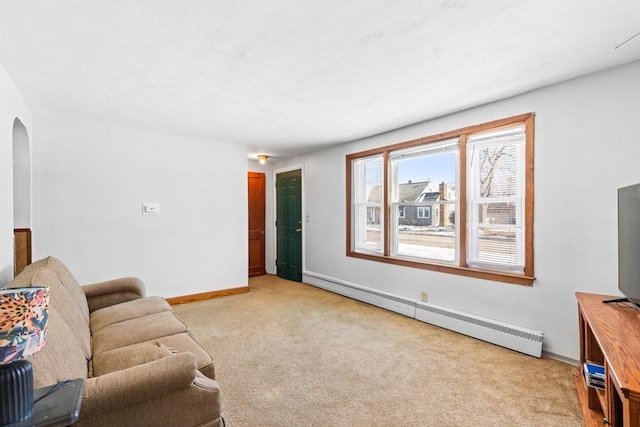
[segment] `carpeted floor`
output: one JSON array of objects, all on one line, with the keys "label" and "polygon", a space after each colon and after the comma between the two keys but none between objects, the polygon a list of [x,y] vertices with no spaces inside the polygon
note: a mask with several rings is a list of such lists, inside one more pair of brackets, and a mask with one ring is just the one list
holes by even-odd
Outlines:
[{"label": "carpeted floor", "polygon": [[583,426],[572,376],[576,367],[551,359],[538,359],[455,333],[307,285],[283,280],[271,275],[250,278],[250,293],[175,306],[174,311],[190,327],[197,338],[213,355],[228,427],[315,426]]}]

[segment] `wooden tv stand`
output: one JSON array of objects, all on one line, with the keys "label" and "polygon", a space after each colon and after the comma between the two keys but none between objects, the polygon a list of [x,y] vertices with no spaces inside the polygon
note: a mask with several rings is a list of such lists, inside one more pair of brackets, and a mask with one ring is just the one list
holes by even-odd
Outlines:
[{"label": "wooden tv stand", "polygon": [[[580,349],[580,366],[575,378],[576,387],[586,426],[600,426],[604,425],[631,427],[640,427],[640,311],[632,308],[625,304],[606,304],[602,301],[618,298],[613,296],[583,293],[576,293],[579,315]],[[587,361],[605,366],[605,390],[599,390],[587,386],[582,364]]]}]

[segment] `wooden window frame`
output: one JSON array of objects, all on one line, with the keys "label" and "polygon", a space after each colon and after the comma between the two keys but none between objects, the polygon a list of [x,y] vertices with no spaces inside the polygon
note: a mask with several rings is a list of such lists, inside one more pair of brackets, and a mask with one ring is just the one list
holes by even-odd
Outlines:
[{"label": "wooden window frame", "polygon": [[[521,285],[532,285],[535,279],[534,273],[533,244],[534,213],[534,124],[535,114],[531,112],[462,128],[447,132],[346,155],[346,255],[350,257],[465,276]],[[523,125],[525,129],[525,193],[524,197],[525,217],[524,239],[525,261],[523,274],[519,274],[466,267],[467,229],[467,196],[466,191],[467,181],[466,160],[467,138],[470,134],[492,130],[513,125]],[[390,212],[391,204],[388,187],[390,168],[389,154],[394,151],[441,141],[453,138],[459,138],[459,178],[457,191],[459,203],[459,216],[462,226],[457,227],[459,243],[458,265],[440,264],[430,261],[422,261],[391,256],[390,239],[391,233]],[[352,236],[353,231],[352,214],[352,162],[361,158],[383,154],[383,197],[384,221],[382,225],[383,237],[383,249],[382,254],[356,252],[353,247]]]}]

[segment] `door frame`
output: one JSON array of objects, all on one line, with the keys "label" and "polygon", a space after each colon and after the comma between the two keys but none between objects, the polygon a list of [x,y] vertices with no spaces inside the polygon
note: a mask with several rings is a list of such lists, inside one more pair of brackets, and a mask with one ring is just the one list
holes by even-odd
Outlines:
[{"label": "door frame", "polygon": [[[273,170],[272,183],[273,181],[273,189],[275,189],[278,174],[284,173],[296,170],[301,170],[301,211],[302,225],[301,248],[302,270],[303,279],[306,272],[305,249],[306,230],[305,197],[305,163],[298,163]],[[275,265],[277,257],[277,230],[276,223],[278,203],[277,202],[277,192],[273,191],[273,216],[273,220],[271,225],[272,229],[273,243],[272,241],[273,258],[272,262],[274,263],[272,266],[277,273],[277,269]]]}]

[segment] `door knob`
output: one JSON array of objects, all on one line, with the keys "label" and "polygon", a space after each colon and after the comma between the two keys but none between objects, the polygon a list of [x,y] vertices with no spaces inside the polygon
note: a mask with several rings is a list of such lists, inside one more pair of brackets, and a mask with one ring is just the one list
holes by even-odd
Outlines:
[{"label": "door knob", "polygon": [[303,230],[301,228],[297,228],[296,231],[296,232],[300,232]]}]

